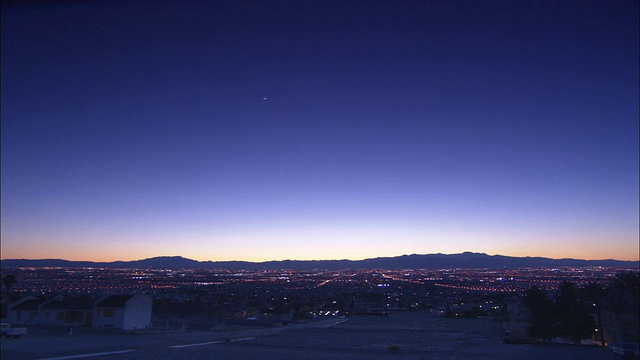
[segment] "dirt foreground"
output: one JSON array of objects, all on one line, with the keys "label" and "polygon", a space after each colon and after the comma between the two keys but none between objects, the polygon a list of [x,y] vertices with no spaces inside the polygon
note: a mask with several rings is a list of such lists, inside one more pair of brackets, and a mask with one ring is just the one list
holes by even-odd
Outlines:
[{"label": "dirt foreground", "polygon": [[500,342],[501,326],[488,319],[450,319],[414,312],[398,312],[386,317],[362,316],[347,318],[333,318],[317,321],[270,328],[241,328],[194,332],[168,333],[148,333],[140,334],[98,331],[91,329],[79,329],[70,337],[68,329],[36,329],[22,339],[2,339],[2,360],[68,359],[125,360],[154,359],[218,359],[229,360],[274,359],[318,360],[331,359],[536,359],[580,359],[611,360],[615,358],[610,349],[593,347],[558,345],[507,345]]}]

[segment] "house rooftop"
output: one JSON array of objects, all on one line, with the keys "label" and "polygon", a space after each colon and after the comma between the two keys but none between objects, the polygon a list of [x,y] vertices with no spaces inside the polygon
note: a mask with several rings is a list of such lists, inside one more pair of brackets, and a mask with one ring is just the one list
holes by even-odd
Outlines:
[{"label": "house rooftop", "polygon": [[110,295],[95,304],[96,307],[124,307],[126,302],[134,296],[132,295]]},{"label": "house rooftop", "polygon": [[45,309],[54,310],[58,309],[63,310],[91,310],[93,307],[93,302],[91,298],[86,296],[82,297],[64,297],[60,296],[55,298],[41,306],[41,309]]},{"label": "house rooftop", "polygon": [[11,310],[32,311],[36,311],[37,310],[39,305],[43,302],[41,299],[33,298],[35,299],[28,299],[16,305],[10,307]]}]

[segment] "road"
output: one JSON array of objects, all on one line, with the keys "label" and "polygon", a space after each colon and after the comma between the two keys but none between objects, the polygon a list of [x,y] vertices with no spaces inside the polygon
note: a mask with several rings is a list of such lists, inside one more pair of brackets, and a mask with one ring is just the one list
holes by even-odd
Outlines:
[{"label": "road", "polygon": [[34,360],[38,359],[61,360],[81,359],[94,360],[168,360],[172,359],[191,360],[215,359],[222,360],[256,360],[263,359],[328,360],[337,358],[351,360],[390,359],[458,359],[481,360],[499,359],[550,360],[571,359],[614,360],[614,356],[610,349],[585,346],[559,345],[508,345],[500,343],[496,324],[489,320],[475,319],[464,320],[450,319],[415,313],[407,313],[381,317],[363,316],[346,319],[334,318],[317,321],[270,328],[248,328],[232,331],[211,331],[172,333],[151,333],[141,334],[104,332],[88,329],[81,330],[71,337],[64,331],[31,334],[27,337],[19,339],[3,339],[1,358],[5,360]]},{"label": "road", "polygon": [[258,337],[271,336],[287,331],[331,327],[346,321],[344,318],[331,318],[306,323],[292,324],[285,326],[237,330],[227,330],[192,332],[131,334],[127,333],[100,332],[92,329],[80,329],[74,332],[74,336],[69,336],[69,332],[65,330],[39,332],[37,331],[19,339],[2,339],[1,356],[3,360],[71,359],[88,358],[107,355],[128,354],[151,348],[167,348],[177,349],[211,345],[221,343],[253,340]]}]

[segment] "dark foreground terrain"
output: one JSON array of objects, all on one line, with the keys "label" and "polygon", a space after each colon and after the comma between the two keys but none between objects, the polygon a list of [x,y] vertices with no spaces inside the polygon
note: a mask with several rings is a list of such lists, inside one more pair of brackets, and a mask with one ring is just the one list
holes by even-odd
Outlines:
[{"label": "dark foreground terrain", "polygon": [[128,333],[109,333],[81,328],[70,337],[68,329],[35,329],[26,337],[19,339],[2,339],[2,360],[23,359],[74,359],[78,358],[112,360],[157,359],[228,359],[232,360],[273,359],[433,359],[616,359],[610,350],[596,347],[561,345],[507,345],[500,342],[501,327],[488,319],[448,319],[417,313],[395,313],[387,317],[364,316],[348,318],[335,318],[299,324],[268,328],[240,328],[193,332],[132,334]]}]

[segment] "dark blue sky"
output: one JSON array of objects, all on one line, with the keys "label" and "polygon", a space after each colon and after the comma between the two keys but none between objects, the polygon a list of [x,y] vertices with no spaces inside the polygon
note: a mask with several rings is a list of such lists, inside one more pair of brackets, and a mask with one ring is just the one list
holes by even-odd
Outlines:
[{"label": "dark blue sky", "polygon": [[200,259],[353,258],[414,253],[477,251],[515,255],[638,259],[638,1],[503,1],[299,2],[295,1],[129,2],[2,5],[2,257],[57,257],[93,260],[138,258],[159,255],[182,255]]}]

